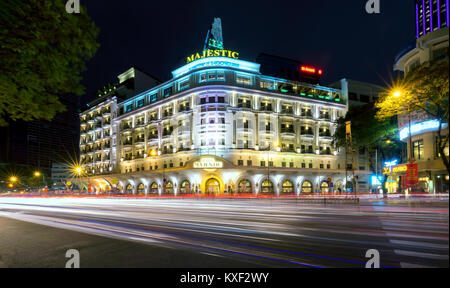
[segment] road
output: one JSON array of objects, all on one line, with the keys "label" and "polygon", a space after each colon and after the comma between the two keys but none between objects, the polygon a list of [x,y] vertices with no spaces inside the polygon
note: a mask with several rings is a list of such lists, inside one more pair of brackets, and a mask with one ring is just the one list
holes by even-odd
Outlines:
[{"label": "road", "polygon": [[361,200],[360,204],[314,204],[293,200],[196,199],[112,199],[69,198],[0,198],[0,267],[63,267],[66,260],[64,256],[66,249],[79,249],[82,267],[159,267],[164,268],[233,267],[272,267],[311,268],[348,267],[363,268],[368,259],[364,257],[368,249],[378,249],[382,267],[448,267],[449,244],[448,199],[442,200],[419,199],[411,200]]}]

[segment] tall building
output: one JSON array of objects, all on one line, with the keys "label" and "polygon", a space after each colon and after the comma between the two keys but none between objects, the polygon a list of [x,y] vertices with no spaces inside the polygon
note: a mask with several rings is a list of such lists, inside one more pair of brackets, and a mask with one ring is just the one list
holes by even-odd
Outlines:
[{"label": "tall building", "polygon": [[[408,158],[414,158],[418,165],[419,181],[418,186],[420,190],[427,192],[448,192],[449,176],[445,166],[442,162],[437,146],[437,131],[440,125],[437,120],[422,112],[415,111],[409,114],[399,115],[398,120],[398,124],[400,132],[400,140],[407,143]],[[394,70],[407,74],[420,65],[426,62],[447,59],[448,61],[449,53],[448,1],[426,0],[428,1],[416,1],[416,28],[418,27],[417,38],[399,53],[395,59]],[[391,177],[396,179],[396,183],[395,188],[400,190],[405,188],[404,178],[406,174],[406,169],[396,169],[400,173],[392,173]],[[442,135],[446,136],[448,133],[448,123],[442,123]],[[448,158],[449,152],[448,143],[445,152]],[[411,131],[411,142],[410,138],[409,131]]]},{"label": "tall building", "polygon": [[448,26],[449,20],[449,0],[415,0],[416,38],[419,38],[427,34]]},{"label": "tall building", "polygon": [[[172,72],[172,79],[126,99],[115,97],[104,98],[81,114],[81,161],[88,175],[82,181],[99,191],[118,190],[124,193],[153,195],[220,194],[243,193],[271,195],[343,191],[346,181],[351,185],[351,178],[345,179],[344,157],[332,144],[337,119],[346,113],[345,97],[340,89],[300,82],[262,74],[260,70],[261,64],[239,59],[239,52],[220,49],[209,49],[188,56],[186,64]],[[356,175],[363,177],[369,172],[356,169]]]},{"label": "tall building", "polygon": [[48,177],[51,175],[52,162],[62,162],[70,157],[75,158],[78,154],[79,132],[79,97],[74,95],[66,95],[59,98],[60,100],[67,108],[65,112],[57,114],[52,121],[37,120],[29,122],[22,121],[10,122],[10,126],[0,128],[0,132],[2,136],[0,140],[0,166],[14,165],[32,170],[39,170]]}]

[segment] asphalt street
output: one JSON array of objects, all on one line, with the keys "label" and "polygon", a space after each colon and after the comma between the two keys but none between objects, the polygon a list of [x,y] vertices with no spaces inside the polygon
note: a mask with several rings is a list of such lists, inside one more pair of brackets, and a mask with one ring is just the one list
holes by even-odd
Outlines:
[{"label": "asphalt street", "polygon": [[364,268],[367,261],[366,252],[371,249],[378,249],[382,267],[388,268],[409,267],[448,267],[449,246],[448,241],[448,198],[444,200],[417,199],[411,200],[363,200],[358,204],[313,204],[295,200],[195,199],[104,199],[79,198],[0,198],[0,267],[65,267],[67,249],[77,249],[80,253],[80,267],[212,268],[279,267],[303,268],[344,267]]}]

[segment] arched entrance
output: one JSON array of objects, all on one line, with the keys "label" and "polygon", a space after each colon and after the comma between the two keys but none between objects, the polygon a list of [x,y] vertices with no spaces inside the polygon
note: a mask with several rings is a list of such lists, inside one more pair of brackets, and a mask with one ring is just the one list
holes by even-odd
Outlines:
[{"label": "arched entrance", "polygon": [[289,180],[285,180],[282,184],[282,188],[281,192],[284,193],[295,193],[294,186],[293,182]]},{"label": "arched entrance", "polygon": [[324,181],[321,183],[320,190],[321,188],[321,193],[328,193],[329,191],[329,187],[328,182]]},{"label": "arched entrance", "polygon": [[182,195],[191,194],[191,190],[190,183],[188,180],[185,180],[181,183],[180,188],[180,194]]},{"label": "arched entrance", "polygon": [[174,193],[173,183],[171,181],[167,181],[165,185],[164,194],[171,195],[175,194]]},{"label": "arched entrance", "polygon": [[154,195],[152,196],[158,195],[158,184],[155,182],[154,182],[150,185],[149,194]]},{"label": "arched entrance", "polygon": [[273,182],[268,179],[265,179],[261,185],[261,193],[264,194],[273,194],[275,193],[274,186]]},{"label": "arched entrance", "polygon": [[145,193],[145,187],[143,183],[140,183],[138,186],[137,190],[137,194],[140,195],[144,195]]},{"label": "arched entrance", "polygon": [[126,193],[128,194],[132,194],[133,192],[133,186],[130,184],[128,184],[126,188]]},{"label": "arched entrance", "polygon": [[218,195],[220,192],[220,184],[218,180],[214,178],[208,179],[205,185],[205,194],[208,195]]},{"label": "arched entrance", "polygon": [[302,188],[301,193],[307,193],[305,194],[312,193],[312,184],[311,182],[306,180],[302,184]]},{"label": "arched entrance", "polygon": [[236,192],[241,193],[250,194],[254,191],[252,191],[252,186],[251,182],[247,179],[244,179],[240,181],[238,185],[238,191]]}]

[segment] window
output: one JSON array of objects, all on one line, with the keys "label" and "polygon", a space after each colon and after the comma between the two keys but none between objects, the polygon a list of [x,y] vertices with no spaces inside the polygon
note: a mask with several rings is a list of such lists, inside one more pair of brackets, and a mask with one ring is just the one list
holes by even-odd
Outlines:
[{"label": "window", "polygon": [[309,181],[304,181],[302,184],[302,188],[301,192],[304,193],[312,193],[312,183]]},{"label": "window", "polygon": [[313,168],[313,164],[311,163],[309,163],[309,168],[312,169]]},{"label": "window", "polygon": [[131,112],[133,107],[133,105],[131,104],[129,105],[127,105],[125,109],[125,113]]},{"label": "window", "polygon": [[301,163],[301,168],[306,168],[306,163]]},{"label": "window", "polygon": [[260,84],[260,88],[273,90],[274,88],[274,82],[272,81],[265,80],[261,80]]},{"label": "window", "polygon": [[281,192],[284,193],[292,193],[296,192],[294,190],[294,185],[292,181],[288,180],[287,180],[282,183],[282,188]]},{"label": "window", "polygon": [[370,101],[370,97],[367,95],[365,95],[361,94],[360,97],[360,101],[362,102],[369,103]]},{"label": "window", "polygon": [[141,99],[137,101],[137,106],[136,104],[137,108],[140,108],[144,106],[144,99]]},{"label": "window", "polygon": [[150,96],[150,102],[152,103],[157,101],[157,94],[156,93]]},{"label": "window", "polygon": [[244,165],[244,161],[242,160],[238,160],[238,166],[243,166]]},{"label": "window", "polygon": [[163,95],[165,98],[170,96],[171,94],[172,96],[172,87],[171,87],[164,89],[163,94]]},{"label": "window", "polygon": [[252,166],[252,160],[247,160],[247,166]]},{"label": "window", "polygon": [[179,84],[179,90],[181,90],[189,88],[189,80],[182,82]]},{"label": "window", "polygon": [[358,100],[357,98],[357,94],[352,92],[349,92],[348,94],[349,100],[357,101]]},{"label": "window", "polygon": [[242,84],[251,85],[251,78],[249,76],[237,75],[236,80],[237,83]]},{"label": "window", "polygon": [[424,148],[423,139],[413,142],[413,157],[418,160],[420,160],[424,158],[423,152],[424,154]]},{"label": "window", "polygon": [[273,182],[267,179],[266,180],[265,179],[261,185],[261,193],[274,193],[274,187]]},{"label": "window", "polygon": [[265,167],[265,161],[261,161],[260,164],[261,167]]}]

